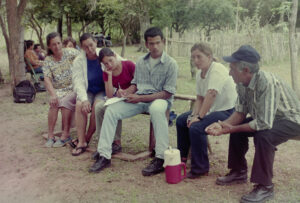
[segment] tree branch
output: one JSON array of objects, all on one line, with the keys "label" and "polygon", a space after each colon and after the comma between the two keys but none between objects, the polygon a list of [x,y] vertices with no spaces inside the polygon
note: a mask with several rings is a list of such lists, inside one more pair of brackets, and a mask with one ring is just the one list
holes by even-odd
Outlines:
[{"label": "tree branch", "polygon": [[22,19],[21,18],[24,12],[27,2],[27,0],[20,0],[17,10],[18,19]]},{"label": "tree branch", "polygon": [[[0,23],[3,35],[5,39],[7,51],[7,53],[11,53],[9,51],[9,39],[8,34],[6,29],[6,25],[5,23],[2,15],[0,15]],[[0,6],[2,2],[1,1],[1,0],[0,1]]]}]

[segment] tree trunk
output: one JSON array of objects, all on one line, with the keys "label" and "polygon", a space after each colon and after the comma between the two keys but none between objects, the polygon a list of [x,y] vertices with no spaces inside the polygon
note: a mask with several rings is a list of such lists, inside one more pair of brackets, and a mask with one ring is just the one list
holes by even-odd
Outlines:
[{"label": "tree trunk", "polygon": [[4,80],[1,70],[0,71],[0,84],[3,84]]},{"label": "tree trunk", "polygon": [[297,38],[296,28],[296,24],[298,7],[298,0],[293,0],[293,2],[291,14],[289,21],[289,40],[290,52],[291,68],[291,72],[292,86],[296,93],[299,99],[300,99],[300,82],[297,57],[298,49],[297,42],[296,38]]},{"label": "tree trunk", "polygon": [[141,2],[140,7],[141,5],[141,11],[139,16],[140,32],[140,45],[138,51],[145,52],[147,51],[147,49],[145,45],[144,34],[146,30],[150,27],[150,20],[149,13],[149,9],[145,3]]},{"label": "tree trunk", "polygon": [[62,16],[58,19],[57,24],[57,32],[61,35],[59,36],[63,37],[62,28],[63,20],[63,16],[61,15]]},{"label": "tree trunk", "polygon": [[127,38],[128,44],[130,46],[132,46],[133,42],[132,44],[132,36],[130,34]]},{"label": "tree trunk", "polygon": [[[9,38],[7,46],[8,46],[9,69],[11,77],[11,83],[13,87],[21,81],[25,79],[25,75],[24,56],[23,57],[24,51],[24,36],[23,29],[21,24],[21,20],[26,4],[26,0],[20,0],[18,5],[16,0],[6,1],[6,7],[8,34]],[[0,3],[1,5],[1,0]]]},{"label": "tree trunk", "polygon": [[235,27],[235,32],[237,33],[238,32],[239,22],[239,14],[240,0],[237,0],[236,14]]},{"label": "tree trunk", "polygon": [[127,29],[126,31],[124,31],[123,41],[121,53],[121,57],[124,57],[125,54],[126,42],[128,34],[128,33]]},{"label": "tree trunk", "polygon": [[67,33],[68,37],[72,37],[72,22],[70,17],[68,13],[66,14],[67,26]]}]

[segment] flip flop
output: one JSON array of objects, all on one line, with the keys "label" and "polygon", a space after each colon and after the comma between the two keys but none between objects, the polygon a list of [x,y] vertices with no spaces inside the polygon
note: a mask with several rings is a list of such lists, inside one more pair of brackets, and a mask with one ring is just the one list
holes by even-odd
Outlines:
[{"label": "flip flop", "polygon": [[[86,151],[86,150],[88,146],[83,146],[81,147],[77,147],[75,148],[76,150],[75,154],[74,152],[72,152],[72,156],[78,156]],[[80,150],[79,152],[77,151]]]},{"label": "flip flop", "polygon": [[[70,146],[75,149],[77,146],[78,142],[78,139],[79,138],[75,139],[70,142],[69,143]],[[76,144],[75,145],[75,143],[76,143]]]},{"label": "flip flop", "polygon": [[[79,141],[77,137],[76,139],[75,139],[70,142],[69,143],[70,146],[75,149],[76,148]],[[87,145],[89,144],[89,141],[86,141]]]}]

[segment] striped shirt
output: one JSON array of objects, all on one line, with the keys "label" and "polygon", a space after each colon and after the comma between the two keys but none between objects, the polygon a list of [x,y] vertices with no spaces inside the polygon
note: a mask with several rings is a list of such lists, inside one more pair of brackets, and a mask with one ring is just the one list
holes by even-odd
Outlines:
[{"label": "striped shirt", "polygon": [[[150,61],[150,52],[141,58],[137,61],[136,66],[134,78],[130,84],[136,84],[137,88],[136,94],[142,95],[146,95],[160,92],[162,91],[166,91],[174,95],[176,91],[176,84],[178,67],[176,61],[171,57],[164,52],[163,53],[158,63],[151,68]],[[172,104],[173,96],[168,99]]]},{"label": "striped shirt", "polygon": [[296,96],[296,94],[289,86],[274,75],[274,74],[262,71],[258,71],[260,72],[254,74],[248,86],[237,85],[238,99],[236,105],[236,111],[244,113],[246,116],[249,112],[253,119],[249,124],[252,129],[257,130],[262,130],[271,129],[273,125],[274,120],[288,120],[300,124],[300,103]]}]

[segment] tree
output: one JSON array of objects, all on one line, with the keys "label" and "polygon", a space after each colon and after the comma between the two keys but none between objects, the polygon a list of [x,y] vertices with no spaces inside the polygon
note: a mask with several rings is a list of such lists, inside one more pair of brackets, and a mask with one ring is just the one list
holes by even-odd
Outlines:
[{"label": "tree", "polygon": [[191,28],[191,27],[197,20],[194,15],[195,14],[194,9],[192,5],[188,3],[190,1],[174,0],[158,0],[158,3],[154,4],[155,7],[152,7],[151,15],[151,19],[154,24],[162,28],[164,27],[168,27],[172,28],[176,32],[178,32],[180,36],[187,30]]},{"label": "tree", "polygon": [[[39,42],[40,46],[41,44],[42,49],[46,49],[45,48],[43,41],[43,33],[44,31],[42,27],[43,23],[43,21],[38,19],[36,13],[38,9],[31,3],[30,2],[28,6],[27,4],[27,7],[24,13],[25,20],[24,21],[25,25],[28,27],[32,28],[35,32],[38,38]],[[33,1],[34,0],[30,1],[33,2]]]},{"label": "tree", "polygon": [[126,45],[127,39],[131,30],[135,27],[136,22],[138,22],[138,17],[135,9],[134,8],[132,0],[105,0],[98,2],[98,4],[101,9],[103,9],[103,13],[105,20],[106,23],[112,26],[118,27],[122,30],[123,34],[123,41],[122,45],[121,56],[124,56],[125,52]]},{"label": "tree", "polygon": [[297,37],[296,28],[296,24],[298,8],[298,0],[293,0],[291,13],[289,21],[289,40],[290,52],[291,66],[291,70],[292,86],[294,90],[295,90],[298,97],[300,100],[300,82],[299,78],[298,61],[297,63],[298,58],[297,56],[298,52]]},{"label": "tree", "polygon": [[[3,7],[5,6],[5,11],[0,16],[0,22],[2,30],[3,35],[5,39],[8,56],[9,62],[9,71],[11,78],[11,83],[13,87],[21,81],[25,79],[25,74],[24,51],[24,35],[23,28],[21,23],[23,14],[26,6],[27,0],[11,0],[3,2],[0,0],[0,6]],[[3,14],[5,12],[6,16]]]},{"label": "tree", "polygon": [[146,52],[147,50],[145,45],[144,34],[146,30],[150,27],[150,13],[149,15],[150,9],[150,4],[151,6],[153,2],[142,0],[137,0],[137,5],[138,11],[137,10],[138,15],[139,23],[140,32],[139,30],[140,38],[140,43],[138,51]]},{"label": "tree", "polygon": [[233,12],[234,8],[231,2],[232,1],[226,0],[221,1],[217,0],[199,0],[195,6],[195,11],[194,9],[195,14],[194,16],[196,20],[194,24],[200,27],[200,30],[202,30],[205,32],[206,36],[210,36],[211,31],[216,30],[220,30],[233,24],[234,20],[234,14]]}]

